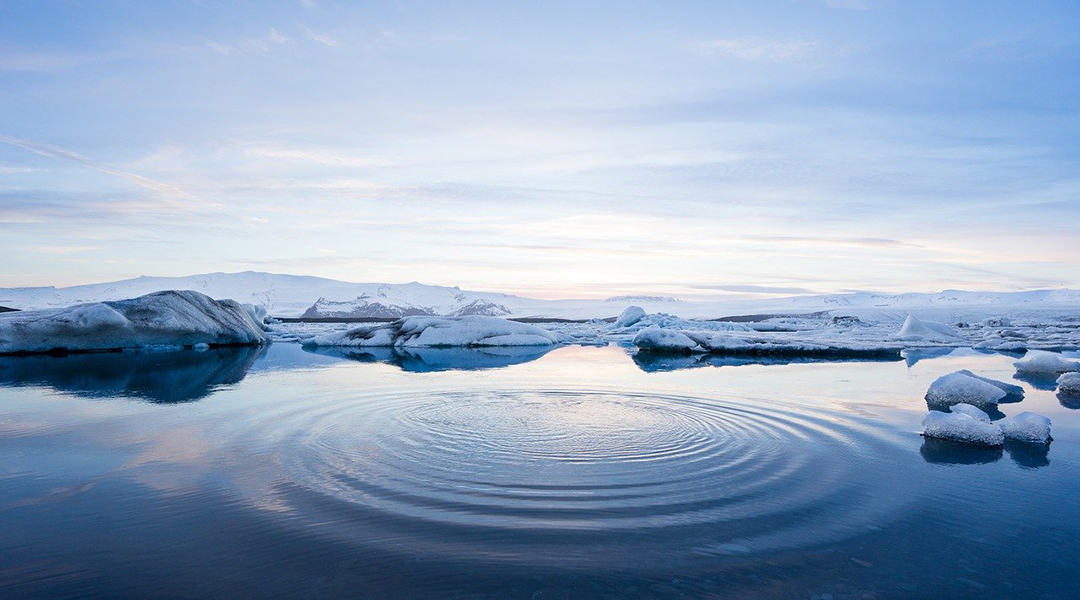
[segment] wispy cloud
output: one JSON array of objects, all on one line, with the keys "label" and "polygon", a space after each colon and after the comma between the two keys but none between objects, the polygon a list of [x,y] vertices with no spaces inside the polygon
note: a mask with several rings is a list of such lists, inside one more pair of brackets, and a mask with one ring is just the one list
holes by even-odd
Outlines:
[{"label": "wispy cloud", "polygon": [[227,55],[242,52],[267,52],[277,46],[281,46],[289,43],[290,39],[274,28],[271,28],[266,35],[246,38],[235,43],[229,44],[213,41],[204,42],[206,46],[215,52]]},{"label": "wispy cloud", "polygon": [[747,61],[762,61],[778,63],[787,63],[809,59],[819,51],[819,43],[815,41],[799,39],[778,39],[755,37],[745,37],[743,38],[719,39],[702,42],[698,47],[702,52],[726,56]]}]

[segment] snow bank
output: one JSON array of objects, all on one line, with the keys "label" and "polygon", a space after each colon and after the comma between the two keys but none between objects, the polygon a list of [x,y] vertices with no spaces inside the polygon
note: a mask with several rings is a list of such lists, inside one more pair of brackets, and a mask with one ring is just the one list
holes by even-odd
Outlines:
[{"label": "snow bank", "polygon": [[895,339],[905,341],[947,342],[954,341],[963,341],[953,328],[944,323],[920,320],[909,313]]},{"label": "snow bank", "polygon": [[961,372],[955,372],[940,377],[931,384],[925,396],[928,408],[932,410],[943,410],[954,405],[964,403],[981,409],[994,408],[1007,394],[1002,389],[980,378]]},{"label": "snow bank", "polygon": [[1059,354],[1045,351],[1031,350],[1021,359],[1013,363],[1018,373],[1037,374],[1055,374],[1069,372],[1080,371],[1080,363],[1067,360]]},{"label": "snow bank", "polygon": [[649,351],[676,352],[684,353],[705,351],[693,339],[680,332],[654,326],[641,330],[633,339],[632,344],[642,350]]},{"label": "snow bank", "polygon": [[614,324],[615,327],[627,327],[635,324],[647,315],[645,310],[637,306],[629,306],[619,315]]},{"label": "snow bank", "polygon": [[1029,443],[1047,443],[1051,441],[1050,430],[1051,422],[1049,418],[1030,412],[1023,412],[1002,422],[1000,426],[1005,438],[1015,441]]},{"label": "snow bank", "polygon": [[64,351],[91,351],[162,347],[190,347],[198,344],[219,345],[245,345],[266,343],[268,339],[261,326],[255,323],[242,305],[230,300],[217,301],[196,291],[165,291],[125,300],[83,304],[66,308],[0,313],[0,353]]},{"label": "snow bank", "polygon": [[409,317],[386,324],[360,327],[345,331],[309,338],[303,341],[304,346],[376,347],[392,346],[403,347],[469,347],[492,346],[542,346],[557,344],[560,340],[555,334],[535,326],[495,317],[481,316],[466,316],[462,317]]},{"label": "snow bank", "polygon": [[1073,395],[1080,396],[1080,373],[1076,372],[1069,372],[1061,375],[1056,381],[1058,392],[1064,395]]},{"label": "snow bank", "polygon": [[1004,442],[1004,435],[999,427],[987,421],[979,420],[965,413],[930,411],[923,420],[924,436],[961,443],[986,446],[1001,446]]}]

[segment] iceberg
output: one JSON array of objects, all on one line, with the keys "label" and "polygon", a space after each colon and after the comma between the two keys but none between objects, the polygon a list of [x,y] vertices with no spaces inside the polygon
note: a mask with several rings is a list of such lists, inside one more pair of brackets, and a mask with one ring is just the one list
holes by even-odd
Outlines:
[{"label": "iceberg", "polygon": [[958,371],[938,378],[930,386],[925,396],[928,408],[932,410],[942,410],[958,404],[967,404],[982,410],[995,408],[1000,401],[1006,397],[1007,393],[1000,388],[980,378]]},{"label": "iceberg", "polygon": [[696,342],[685,334],[677,331],[652,326],[638,332],[631,343],[641,350],[648,351],[687,353],[705,351]]},{"label": "iceberg", "polygon": [[623,311],[615,321],[614,326],[619,328],[628,327],[635,324],[647,315],[646,311],[637,306],[629,306]]},{"label": "iceberg", "polygon": [[1080,371],[1080,363],[1067,360],[1059,354],[1047,351],[1031,350],[1021,359],[1013,363],[1018,373],[1041,375]]},{"label": "iceberg", "polygon": [[361,327],[302,340],[303,345],[321,347],[474,347],[497,346],[544,346],[557,344],[560,340],[554,333],[532,325],[488,316],[438,317],[419,316],[400,319],[391,323]]},{"label": "iceberg", "polygon": [[1004,434],[999,427],[991,423],[976,419],[968,414],[952,412],[948,413],[933,410],[923,419],[924,437],[933,438],[968,444],[986,446],[1001,446],[1004,442]]},{"label": "iceberg", "polygon": [[262,328],[239,303],[229,300],[215,300],[201,293],[189,290],[157,292],[131,299],[81,304],[65,308],[11,312],[0,314],[0,354],[114,350],[192,347],[199,344],[213,346],[262,344],[269,341]]},{"label": "iceberg", "polygon": [[1006,439],[1027,443],[1048,443],[1053,440],[1050,435],[1051,422],[1049,418],[1030,412],[1024,412],[1005,420],[999,425]]},{"label": "iceberg", "polygon": [[932,321],[925,321],[918,319],[909,313],[895,338],[902,341],[925,342],[945,342],[962,341],[961,337],[948,324]]},{"label": "iceberg", "polygon": [[1080,372],[1069,372],[1061,375],[1056,381],[1058,392],[1063,395],[1076,396],[1080,396]]}]

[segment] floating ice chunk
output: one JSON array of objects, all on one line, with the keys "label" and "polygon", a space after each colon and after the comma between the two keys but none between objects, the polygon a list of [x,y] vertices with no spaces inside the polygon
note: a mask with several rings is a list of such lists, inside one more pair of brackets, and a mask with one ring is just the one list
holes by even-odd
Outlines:
[{"label": "floating ice chunk", "polygon": [[1067,360],[1059,354],[1047,351],[1031,350],[1021,359],[1013,363],[1018,373],[1039,374],[1051,374],[1080,371],[1080,363]]},{"label": "floating ice chunk", "polygon": [[977,375],[966,369],[957,372],[977,379],[992,385],[1005,392],[1006,396],[998,402],[1012,401],[1015,402],[1024,399],[1024,390],[1021,386],[1008,383]]},{"label": "floating ice chunk", "polygon": [[1069,372],[1061,375],[1056,381],[1058,392],[1064,395],[1073,395],[1080,396],[1080,372]]},{"label": "floating ice chunk", "polygon": [[645,310],[637,306],[629,306],[619,315],[614,324],[615,327],[627,327],[633,325],[648,315]]},{"label": "floating ice chunk", "polygon": [[1012,326],[1012,322],[1010,318],[1004,317],[991,317],[993,318],[988,318],[983,321],[983,325],[990,327],[1008,327]]},{"label": "floating ice chunk", "polygon": [[696,342],[685,334],[675,331],[653,326],[642,330],[633,338],[632,344],[642,350],[653,351],[680,352],[696,352],[704,350]]},{"label": "floating ice chunk", "polygon": [[972,405],[964,403],[960,403],[950,407],[950,412],[967,415],[978,421],[990,424],[991,420],[987,413]]},{"label": "floating ice chunk", "polygon": [[999,427],[991,423],[978,420],[967,414],[961,413],[948,413],[931,410],[923,420],[924,436],[932,438],[942,439],[962,443],[989,446],[1001,446],[1004,442],[1004,435]]},{"label": "floating ice chunk", "polygon": [[940,377],[931,384],[925,396],[928,408],[932,410],[944,410],[951,406],[962,403],[968,404],[981,409],[996,407],[999,401],[1006,397],[1007,393],[998,387],[979,378],[962,372],[955,372]]},{"label": "floating ice chunk", "polygon": [[1049,418],[1030,412],[1024,412],[1001,422],[1000,427],[1005,437],[1010,440],[1029,443],[1047,443],[1052,440],[1050,433],[1051,422]]},{"label": "floating ice chunk", "polygon": [[493,346],[544,346],[559,343],[559,338],[551,332],[532,325],[488,316],[438,317],[417,316],[404,318],[387,324],[360,327],[342,332],[337,332],[304,340],[304,345],[313,346],[374,347],[396,346],[403,347],[470,347]]},{"label": "floating ice chunk", "polygon": [[920,320],[909,314],[897,335],[896,339],[906,341],[949,342],[961,341],[962,339],[949,325],[937,322]]},{"label": "floating ice chunk", "polygon": [[118,350],[193,346],[197,344],[218,345],[244,345],[265,343],[269,340],[260,325],[255,323],[241,305],[231,300],[218,301],[196,291],[162,291],[131,299],[78,305],[65,308],[14,312],[0,314],[0,353],[28,352]]}]

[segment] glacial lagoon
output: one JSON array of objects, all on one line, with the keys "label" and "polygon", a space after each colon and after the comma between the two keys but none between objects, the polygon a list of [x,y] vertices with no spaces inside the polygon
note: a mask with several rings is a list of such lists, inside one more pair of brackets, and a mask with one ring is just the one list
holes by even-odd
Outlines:
[{"label": "glacial lagoon", "polygon": [[[961,350],[905,351],[904,360],[772,361],[710,357],[649,358],[619,346],[497,349],[305,350],[296,344],[278,343],[261,348],[0,358],[0,585],[4,598],[278,597],[453,598],[1074,598],[1080,534],[1080,406],[1040,382],[1013,379],[1012,355]],[[993,450],[922,439],[923,393],[938,376],[964,368],[1025,387],[1024,401],[1000,406],[1003,416],[1030,410],[1052,418],[1054,441],[1048,446],[1011,443]]]}]

